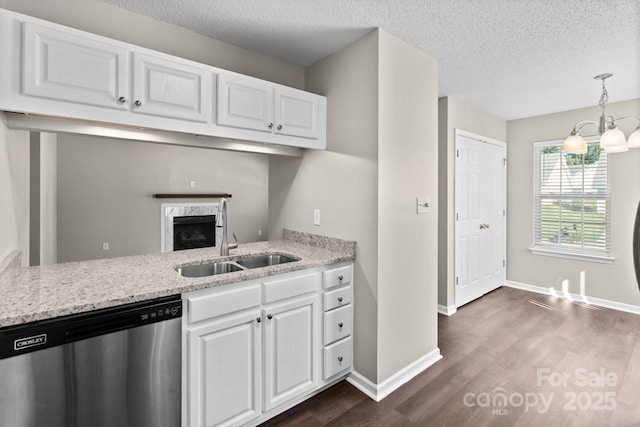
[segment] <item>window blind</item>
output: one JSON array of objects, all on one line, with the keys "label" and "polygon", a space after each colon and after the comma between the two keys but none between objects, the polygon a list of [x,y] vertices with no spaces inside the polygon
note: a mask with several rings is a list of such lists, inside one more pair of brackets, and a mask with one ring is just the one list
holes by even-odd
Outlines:
[{"label": "window blind", "polygon": [[588,152],[582,155],[568,154],[562,150],[562,141],[542,142],[534,143],[534,247],[566,253],[610,255],[610,198],[607,155],[600,147],[598,141],[591,140],[588,144]]}]

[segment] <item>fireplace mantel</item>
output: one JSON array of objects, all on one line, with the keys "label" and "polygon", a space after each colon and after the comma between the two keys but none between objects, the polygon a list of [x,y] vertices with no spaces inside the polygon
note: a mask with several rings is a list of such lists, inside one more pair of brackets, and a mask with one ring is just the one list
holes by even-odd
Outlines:
[{"label": "fireplace mantel", "polygon": [[158,194],[153,194],[153,197],[162,199],[169,198],[231,198],[233,195],[226,193],[215,193],[211,194],[203,193],[160,193]]}]

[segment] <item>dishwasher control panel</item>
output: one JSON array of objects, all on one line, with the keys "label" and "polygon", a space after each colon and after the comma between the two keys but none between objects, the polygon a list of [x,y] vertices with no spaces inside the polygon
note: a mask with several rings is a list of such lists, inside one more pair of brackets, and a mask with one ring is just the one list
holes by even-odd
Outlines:
[{"label": "dishwasher control panel", "polygon": [[0,329],[0,359],[11,357],[65,344],[152,324],[182,318],[182,300],[180,294],[147,301],[133,303],[39,321]]}]

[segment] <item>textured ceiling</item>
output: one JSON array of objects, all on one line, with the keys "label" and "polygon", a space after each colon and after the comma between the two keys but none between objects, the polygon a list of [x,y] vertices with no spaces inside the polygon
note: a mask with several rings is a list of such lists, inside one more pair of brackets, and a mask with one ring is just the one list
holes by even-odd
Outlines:
[{"label": "textured ceiling", "polygon": [[381,28],[436,58],[439,64],[439,96],[452,96],[495,116],[508,120],[596,105],[600,95],[600,83],[591,79],[596,74],[610,72],[615,75],[607,83],[610,103],[640,97],[640,0],[152,0],[100,0],[120,7],[301,66],[307,66],[338,50],[375,28]]}]

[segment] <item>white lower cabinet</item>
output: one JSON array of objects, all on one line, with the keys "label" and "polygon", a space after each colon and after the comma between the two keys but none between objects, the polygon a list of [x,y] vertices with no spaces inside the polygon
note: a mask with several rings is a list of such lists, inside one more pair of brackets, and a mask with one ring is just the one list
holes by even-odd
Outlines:
[{"label": "white lower cabinet", "polygon": [[260,309],[246,311],[238,315],[231,315],[189,330],[188,334],[189,358],[189,426],[198,427],[241,425],[258,417],[262,410],[260,401],[261,371],[261,328],[256,319],[260,317]]},{"label": "white lower cabinet", "polygon": [[315,317],[318,304],[318,299],[316,294],[304,298],[281,304],[277,304],[265,310],[265,322],[264,326],[265,340],[265,380],[264,384],[265,396],[265,410],[269,410],[315,388],[317,375],[314,368],[316,354],[314,341],[317,334]]},{"label": "white lower cabinet", "polygon": [[323,346],[323,380],[327,381],[339,376],[351,370],[353,355],[353,342],[352,338],[353,328],[353,291],[352,282],[353,268],[350,264],[329,269],[323,272],[323,287],[325,291],[323,295]]},{"label": "white lower cabinet", "polygon": [[[351,281],[346,288],[337,281],[333,294],[322,291],[327,285],[322,276],[332,269],[328,266],[195,291],[184,295],[186,314],[183,319],[185,349],[184,366],[185,378],[183,390],[185,413],[182,427],[255,426],[300,402],[326,386],[340,380],[350,372],[352,361],[352,346]],[[336,308],[323,313],[321,306],[322,301],[326,311],[328,302]],[[328,327],[338,331],[328,332]]]}]

